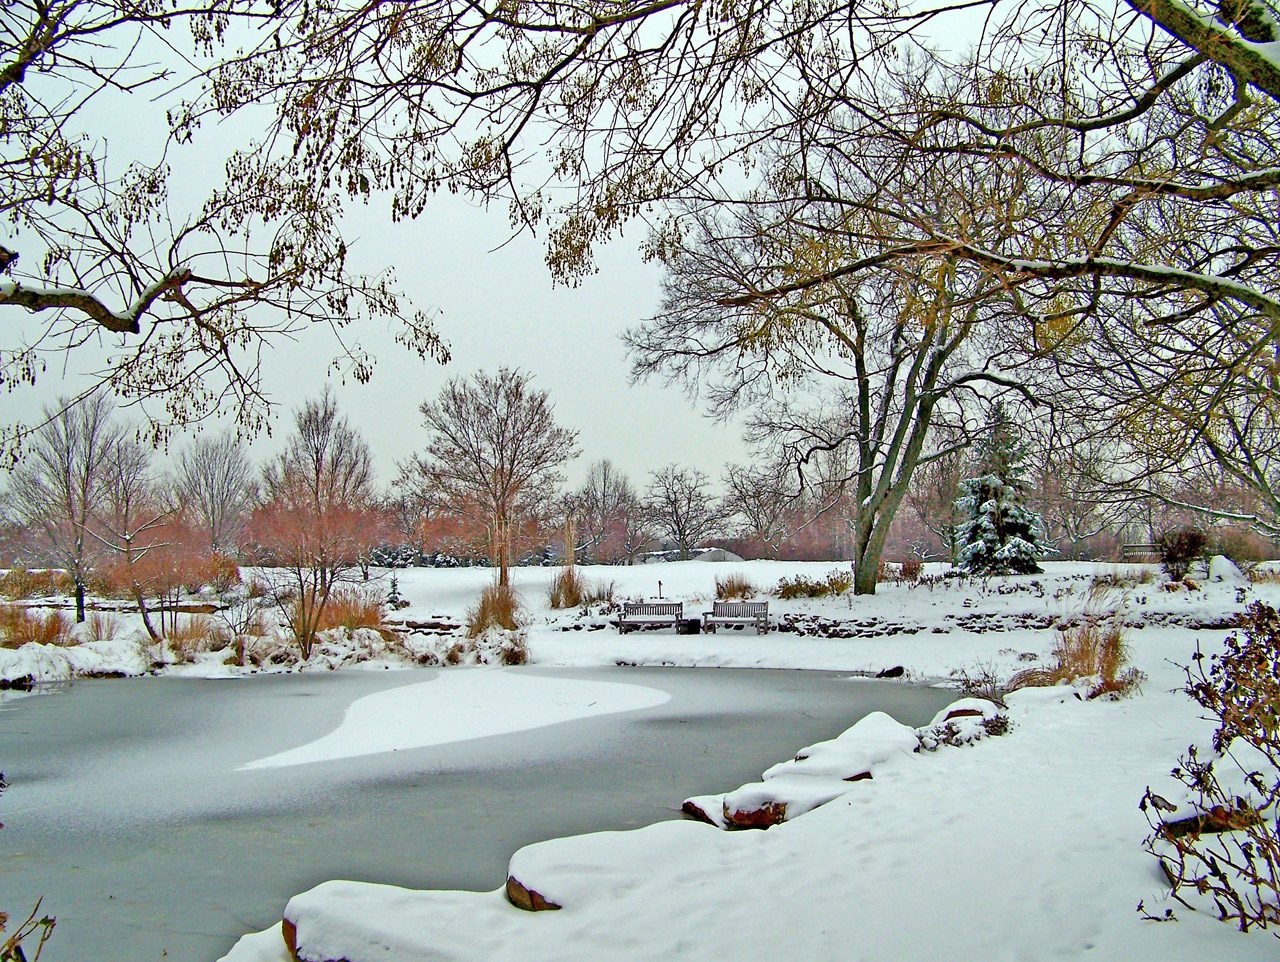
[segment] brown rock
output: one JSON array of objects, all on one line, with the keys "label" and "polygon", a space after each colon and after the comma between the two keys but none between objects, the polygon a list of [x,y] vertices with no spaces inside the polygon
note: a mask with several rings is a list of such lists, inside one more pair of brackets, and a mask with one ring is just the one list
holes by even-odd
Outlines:
[{"label": "brown rock", "polygon": [[1249,808],[1229,809],[1216,805],[1209,813],[1196,815],[1177,820],[1164,822],[1161,827],[1162,833],[1171,840],[1189,835],[1194,836],[1207,833],[1215,833],[1238,830],[1260,824],[1263,819],[1255,812]]},{"label": "brown rock", "polygon": [[526,911],[534,912],[561,909],[560,905],[550,901],[536,891],[528,888],[513,876],[509,876],[506,883],[506,895],[509,902],[516,907]]},{"label": "brown rock", "polygon": [[737,828],[767,828],[785,821],[787,808],[786,802],[767,802],[760,808],[741,810],[730,810],[726,808],[724,812],[725,820],[731,825]]},{"label": "brown rock", "polygon": [[297,952],[297,932],[295,924],[286,918],[282,918],[282,933],[284,942],[290,957],[296,962],[300,962]]},{"label": "brown rock", "polygon": [[691,819],[713,825],[718,827],[717,822],[700,806],[692,799],[686,799],[682,804],[681,808],[682,814]]},{"label": "brown rock", "polygon": [[949,711],[943,721],[944,723],[953,719],[963,717],[969,717],[976,716],[980,717],[984,714],[981,710],[969,708],[960,708]]},{"label": "brown rock", "polygon": [[855,782],[865,780],[871,780],[873,776],[870,771],[864,771],[841,779],[846,782]]}]

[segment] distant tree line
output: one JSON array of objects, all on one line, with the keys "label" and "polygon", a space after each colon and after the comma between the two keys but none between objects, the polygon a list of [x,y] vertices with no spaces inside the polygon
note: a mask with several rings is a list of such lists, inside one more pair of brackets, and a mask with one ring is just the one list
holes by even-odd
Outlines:
[{"label": "distant tree line", "polygon": [[[803,420],[804,452],[787,431],[757,430],[757,461],[724,467],[718,485],[700,468],[669,464],[657,467],[638,485],[607,458],[591,463],[580,486],[565,489],[563,467],[578,454],[576,433],[557,424],[551,399],[523,371],[505,370],[455,379],[420,408],[430,439],[386,490],[376,485],[369,446],[327,393],[301,407],[280,452],[261,467],[251,463],[233,434],[193,440],[162,473],[155,452],[100,394],[77,406],[55,405],[6,485],[2,500],[4,564],[61,568],[75,584],[78,617],[83,619],[86,593],[124,594],[136,601],[148,632],[158,637],[180,591],[229,580],[238,564],[269,567],[283,614],[301,639],[311,639],[335,583],[369,576],[370,566],[495,565],[503,574],[511,564],[560,563],[566,558],[597,564],[633,564],[658,551],[666,558],[689,558],[700,548],[721,547],[749,559],[852,561],[862,591],[872,590],[882,561],[964,560],[973,554],[980,507],[994,498],[994,478],[1013,478],[1002,517],[1038,516],[1035,539],[1025,518],[1018,529],[1031,552],[1022,570],[1048,551],[1067,559],[1114,559],[1125,542],[1155,543],[1162,533],[1206,519],[1195,505],[1217,505],[1219,542],[1239,555],[1269,555],[1272,543],[1234,520],[1258,508],[1256,494],[1211,471],[1162,472],[1127,490],[1110,482],[1088,444],[1064,448],[1051,425],[995,402],[982,426],[963,425],[931,433],[896,504],[868,496],[854,445],[812,443],[848,430],[847,411]],[[868,554],[868,530],[881,542]]]}]

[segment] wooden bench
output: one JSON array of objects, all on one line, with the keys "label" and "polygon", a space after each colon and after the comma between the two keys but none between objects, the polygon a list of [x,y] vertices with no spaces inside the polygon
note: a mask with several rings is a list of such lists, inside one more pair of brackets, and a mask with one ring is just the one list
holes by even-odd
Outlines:
[{"label": "wooden bench", "polygon": [[713,611],[704,613],[703,624],[704,630],[714,633],[719,625],[737,626],[744,625],[755,625],[757,634],[768,632],[768,602],[713,602]]},{"label": "wooden bench", "polygon": [[676,627],[684,618],[684,602],[646,602],[644,603],[623,603],[622,611],[618,623],[619,631],[624,633],[637,627],[668,626]]},{"label": "wooden bench", "polygon": [[1159,557],[1159,546],[1153,543],[1133,543],[1121,545],[1121,555],[1123,560],[1130,561],[1153,559]]}]

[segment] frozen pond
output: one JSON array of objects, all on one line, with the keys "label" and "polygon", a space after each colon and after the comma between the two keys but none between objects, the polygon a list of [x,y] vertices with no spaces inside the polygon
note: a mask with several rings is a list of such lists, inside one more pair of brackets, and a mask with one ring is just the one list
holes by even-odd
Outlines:
[{"label": "frozen pond", "polygon": [[[437,670],[252,677],[234,680],[145,679],[77,682],[62,692],[0,704],[0,769],[11,784],[0,805],[0,911],[23,917],[39,895],[58,923],[42,962],[211,962],[241,934],[274,924],[290,896],[329,878],[343,878],[421,887],[491,890],[503,884],[507,859],[520,846],[549,837],[638,826],[677,816],[683,797],[734,788],[807,744],[836,735],[870,710],[885,710],[907,725],[923,724],[955,695],[949,692],[857,680],[827,672],[702,669],[525,669],[508,669],[524,685],[556,690],[548,681],[637,685],[647,707],[481,737],[383,752],[322,758],[282,767],[241,767],[315,743],[336,730],[354,700],[439,678]],[[437,726],[454,739],[472,723],[464,707]]]}]

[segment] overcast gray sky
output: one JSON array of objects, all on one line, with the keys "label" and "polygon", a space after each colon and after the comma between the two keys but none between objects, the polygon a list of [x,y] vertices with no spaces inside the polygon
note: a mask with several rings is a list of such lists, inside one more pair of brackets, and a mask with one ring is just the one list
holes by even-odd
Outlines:
[{"label": "overcast gray sky", "polygon": [[[660,301],[661,267],[643,262],[636,250],[640,227],[601,252],[600,271],[575,290],[553,286],[543,260],[542,239],[522,234],[504,245],[511,233],[504,210],[483,211],[452,195],[441,194],[417,222],[392,224],[384,209],[371,204],[352,217],[353,258],[364,271],[390,264],[417,307],[439,310],[438,328],[450,345],[452,360],[445,365],[421,361],[394,341],[394,327],[384,321],[366,325],[353,337],[380,359],[368,386],[328,378],[349,417],[371,443],[382,479],[394,477],[395,464],[426,444],[417,407],[452,377],[506,365],[530,371],[538,387],[549,392],[561,423],[580,432],[581,456],[568,472],[572,482],[580,478],[591,461],[608,457],[640,484],[649,471],[675,460],[718,477],[725,462],[746,456],[735,425],[719,425],[702,416],[682,392],[656,383],[628,385],[628,363],[619,334],[655,311]],[[317,337],[278,345],[267,364],[269,387],[280,404],[277,432],[288,429],[288,411],[323,390],[334,343]],[[261,439],[252,445],[256,456],[268,454],[277,439]]]}]

